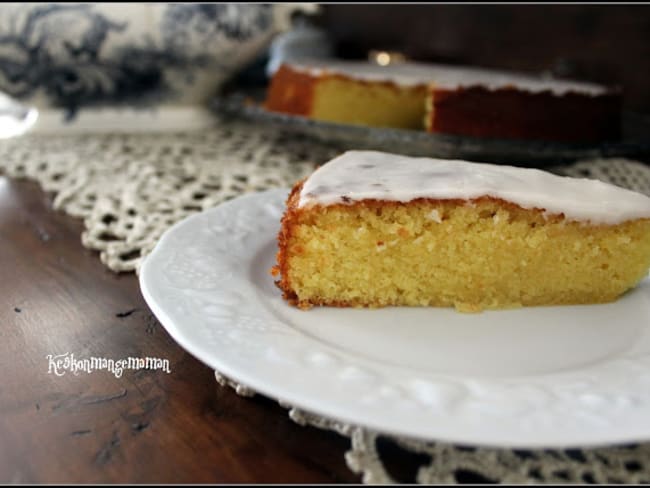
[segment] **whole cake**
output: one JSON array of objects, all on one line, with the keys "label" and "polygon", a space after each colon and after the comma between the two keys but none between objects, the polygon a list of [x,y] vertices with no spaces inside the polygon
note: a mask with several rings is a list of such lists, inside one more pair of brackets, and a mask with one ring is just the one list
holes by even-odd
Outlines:
[{"label": "whole cake", "polygon": [[290,194],[278,237],[279,249],[273,272],[286,300],[302,309],[317,305],[367,307],[400,306],[430,306],[453,307],[463,312],[537,305],[599,303],[612,301],[647,276],[650,265],[650,197],[598,181],[558,176],[540,170],[462,161],[407,157],[373,151],[349,151],[321,166],[311,176],[295,185]]},{"label": "whole cake", "polygon": [[620,138],[621,92],[591,83],[545,79],[510,72],[435,64],[405,63],[383,66],[364,62],[342,61],[305,61],[282,65],[272,78],[264,105],[269,110],[327,121],[371,126],[413,129],[433,132],[483,137],[529,139],[570,142],[591,142]]}]

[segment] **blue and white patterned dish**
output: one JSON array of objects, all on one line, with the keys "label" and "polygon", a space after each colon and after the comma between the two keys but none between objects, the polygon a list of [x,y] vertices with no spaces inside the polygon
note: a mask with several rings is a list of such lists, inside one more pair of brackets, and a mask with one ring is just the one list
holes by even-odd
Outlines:
[{"label": "blue and white patterned dish", "polygon": [[42,3],[38,4],[7,4],[0,6],[0,90],[39,109],[62,109],[69,119],[85,107],[125,106],[143,108],[157,107],[163,105],[191,105],[202,104],[211,98],[223,82],[258,55],[268,45],[282,23],[286,23],[291,10],[302,8],[283,5],[249,4],[87,4]]}]

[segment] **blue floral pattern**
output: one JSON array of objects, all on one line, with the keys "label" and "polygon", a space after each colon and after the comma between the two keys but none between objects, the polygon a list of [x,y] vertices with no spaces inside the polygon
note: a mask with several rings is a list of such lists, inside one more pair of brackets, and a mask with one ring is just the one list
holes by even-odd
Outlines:
[{"label": "blue floral pattern", "polygon": [[112,47],[109,53],[105,52],[108,38],[128,30],[129,21],[117,22],[98,11],[93,4],[43,4],[18,6],[12,15],[4,15],[0,22],[0,89],[18,98],[29,97],[41,89],[52,105],[65,108],[70,118],[82,107],[92,105],[115,104],[145,105],[178,95],[165,76],[167,70],[179,70],[190,80],[193,71],[214,64],[218,66],[228,60],[218,60],[207,54],[206,47],[215,42],[228,42],[234,44],[245,41],[272,27],[271,5],[221,4],[171,4],[166,6],[159,26],[160,34],[158,43],[143,36],[141,42]]}]

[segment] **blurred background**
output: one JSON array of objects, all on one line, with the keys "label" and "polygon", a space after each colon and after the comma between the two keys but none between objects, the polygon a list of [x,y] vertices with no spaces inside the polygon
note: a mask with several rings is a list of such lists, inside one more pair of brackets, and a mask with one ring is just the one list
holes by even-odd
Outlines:
[{"label": "blurred background", "polygon": [[[104,106],[142,107],[205,105],[227,85],[236,86],[267,83],[272,68],[289,55],[367,59],[373,51],[397,52],[406,59],[506,69],[597,82],[623,88],[625,111],[650,114],[650,5],[582,4],[562,5],[404,4],[353,4],[137,3],[13,3],[0,5],[0,92],[38,108],[63,109],[71,121],[82,108]],[[0,118],[6,113],[13,118],[19,109],[0,99]]]},{"label": "blurred background", "polygon": [[187,96],[188,92],[205,93],[221,85],[222,80],[255,60],[268,55],[269,42],[292,27],[303,30],[284,43],[295,50],[352,59],[365,59],[372,50],[397,51],[414,60],[511,69],[623,86],[627,110],[650,112],[650,5],[580,4],[567,5],[397,4],[188,4],[68,4],[62,3],[14,4],[0,6],[0,90],[23,99],[47,98],[52,105],[68,107],[108,102],[140,103],[165,99],[165,92],[184,91],[174,102],[206,100],[203,96]]},{"label": "blurred background", "polygon": [[555,76],[581,79],[623,86],[625,109],[650,113],[650,5],[644,5],[433,5],[366,5],[326,4],[313,18],[313,22],[328,33],[336,56],[346,58],[365,58],[370,50],[400,51],[413,60],[441,62],[518,70],[536,73],[545,72]]}]

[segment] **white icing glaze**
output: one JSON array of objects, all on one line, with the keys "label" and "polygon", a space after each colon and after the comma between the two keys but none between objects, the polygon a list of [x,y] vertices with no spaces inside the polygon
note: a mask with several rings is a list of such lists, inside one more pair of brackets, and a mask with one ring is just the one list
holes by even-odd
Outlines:
[{"label": "white icing glaze", "polygon": [[513,72],[470,67],[463,67],[439,64],[410,63],[401,63],[384,66],[366,62],[335,60],[303,60],[289,63],[292,69],[318,76],[327,73],[341,74],[358,80],[375,81],[391,81],[402,86],[412,86],[432,83],[437,87],[448,89],[456,89],[460,87],[482,86],[492,90],[509,87],[535,93],[548,90],[557,95],[573,92],[595,96],[608,92],[607,88],[598,84],[568,80],[548,79]]},{"label": "white icing glaze", "polygon": [[489,196],[511,202],[525,208],[544,209],[547,214],[564,214],[568,220],[588,221],[594,224],[616,224],[628,220],[640,218],[650,218],[650,197],[597,180],[558,176],[542,170],[463,161],[426,158],[416,158],[375,151],[348,151],[317,169],[305,182],[301,191],[298,206],[329,205],[371,199],[406,202],[419,198],[468,200],[485,196]]}]

